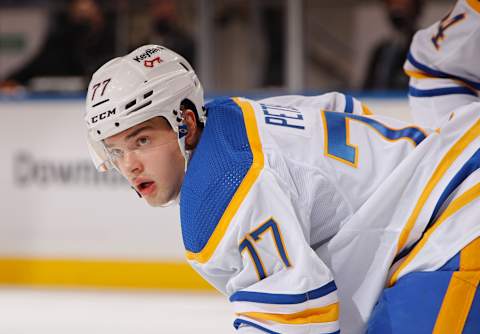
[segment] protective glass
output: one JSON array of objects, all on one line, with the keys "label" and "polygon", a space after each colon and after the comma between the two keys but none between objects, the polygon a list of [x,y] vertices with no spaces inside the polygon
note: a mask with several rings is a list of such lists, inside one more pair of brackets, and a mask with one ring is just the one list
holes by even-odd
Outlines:
[{"label": "protective glass", "polygon": [[127,156],[133,153],[138,154],[147,153],[150,151],[159,149],[166,145],[170,144],[178,140],[174,137],[170,137],[162,136],[162,134],[152,129],[147,128],[127,137],[124,142],[110,146],[104,141],[104,148],[109,161],[118,169],[119,169],[125,161]]}]

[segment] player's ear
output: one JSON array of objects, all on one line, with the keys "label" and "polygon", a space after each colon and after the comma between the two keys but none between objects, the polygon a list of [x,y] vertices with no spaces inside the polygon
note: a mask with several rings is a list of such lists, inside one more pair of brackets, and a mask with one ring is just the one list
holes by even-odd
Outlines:
[{"label": "player's ear", "polygon": [[188,149],[194,149],[198,141],[200,133],[200,129],[198,127],[196,118],[195,114],[192,110],[188,109],[186,109],[183,114],[184,120],[185,125],[187,126],[188,132],[185,138],[186,148]]}]

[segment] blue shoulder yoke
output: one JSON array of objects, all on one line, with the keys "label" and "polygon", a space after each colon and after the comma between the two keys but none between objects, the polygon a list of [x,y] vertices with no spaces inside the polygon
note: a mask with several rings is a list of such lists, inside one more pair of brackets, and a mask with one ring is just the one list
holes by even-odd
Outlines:
[{"label": "blue shoulder yoke", "polygon": [[182,233],[184,245],[187,251],[198,253],[204,248],[230,202],[253,162],[253,156],[248,139],[242,111],[240,107],[230,98],[215,100],[207,104],[208,120],[189,164],[181,190],[180,199],[180,209]]}]

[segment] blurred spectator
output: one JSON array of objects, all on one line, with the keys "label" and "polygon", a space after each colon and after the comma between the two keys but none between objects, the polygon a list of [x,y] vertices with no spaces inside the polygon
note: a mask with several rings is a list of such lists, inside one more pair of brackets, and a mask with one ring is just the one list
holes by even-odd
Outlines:
[{"label": "blurred spectator", "polygon": [[19,87],[27,85],[32,78],[41,77],[51,77],[74,76],[89,77],[95,69],[107,60],[113,57],[114,47],[114,35],[113,24],[105,15],[96,0],[71,0],[66,11],[61,11],[56,15],[45,41],[38,53],[23,67],[10,75],[5,81],[0,83],[0,88],[4,91],[13,91]]},{"label": "blurred spectator", "polygon": [[150,38],[150,43],[159,44],[171,49],[180,54],[194,66],[195,62],[195,45],[191,36],[178,25],[177,7],[174,0],[151,0],[149,13],[151,16],[151,23],[152,35]]},{"label": "blurred spectator", "polygon": [[363,88],[367,90],[406,90],[408,87],[408,78],[403,71],[403,67],[413,35],[417,29],[416,23],[422,9],[422,0],[384,0],[389,18],[390,22],[394,29],[393,35],[379,43],[371,54],[366,77]]},{"label": "blurred spectator", "polygon": [[285,31],[284,23],[285,19],[284,6],[263,6],[261,14],[263,26],[265,33],[265,38],[267,45],[266,49],[267,57],[265,62],[263,82],[263,86],[282,86],[284,83],[285,41],[284,35]]}]

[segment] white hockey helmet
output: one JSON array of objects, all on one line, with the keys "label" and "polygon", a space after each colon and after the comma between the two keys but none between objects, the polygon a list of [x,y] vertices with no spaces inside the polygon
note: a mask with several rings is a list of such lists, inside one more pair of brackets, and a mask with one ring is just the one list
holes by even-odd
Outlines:
[{"label": "white hockey helmet", "polygon": [[101,172],[114,167],[110,161],[102,140],[157,116],[163,116],[170,124],[172,128],[178,135],[178,140],[181,151],[187,162],[188,158],[184,143],[186,131],[180,107],[181,103],[186,99],[192,102],[196,110],[200,122],[205,123],[206,117],[204,106],[203,88],[190,64],[180,55],[164,47],[156,45],[146,45],[138,48],[126,56],[113,59],[102,66],[94,73],[90,82],[86,99],[86,117],[88,142],[90,154],[96,168]]}]

